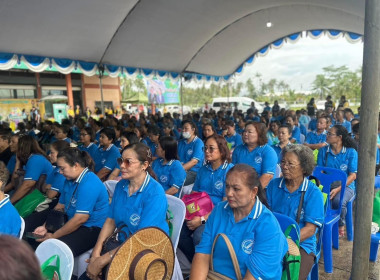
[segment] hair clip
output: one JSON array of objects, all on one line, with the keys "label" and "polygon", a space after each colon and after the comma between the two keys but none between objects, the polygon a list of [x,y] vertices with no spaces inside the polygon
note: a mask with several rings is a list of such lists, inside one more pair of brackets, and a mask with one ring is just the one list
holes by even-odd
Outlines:
[{"label": "hair clip", "polygon": [[147,156],[150,160],[152,158],[152,154],[150,148],[148,148],[147,152]]}]

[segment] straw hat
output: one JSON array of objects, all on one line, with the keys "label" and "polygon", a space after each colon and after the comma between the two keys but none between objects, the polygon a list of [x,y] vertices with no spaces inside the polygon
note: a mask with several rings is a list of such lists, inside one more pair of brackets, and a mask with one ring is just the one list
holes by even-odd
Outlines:
[{"label": "straw hat", "polygon": [[170,280],[172,277],[175,257],[172,243],[168,235],[163,231],[156,227],[150,227],[139,230],[123,243],[114,256],[109,266],[106,279],[113,280],[153,280],[164,279]]}]

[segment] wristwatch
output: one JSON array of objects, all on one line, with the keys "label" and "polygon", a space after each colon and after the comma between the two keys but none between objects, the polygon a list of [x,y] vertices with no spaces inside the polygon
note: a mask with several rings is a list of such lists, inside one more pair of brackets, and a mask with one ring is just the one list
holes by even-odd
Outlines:
[{"label": "wristwatch", "polygon": [[206,222],[205,218],[203,217],[205,216],[201,216],[201,224],[205,224]]}]

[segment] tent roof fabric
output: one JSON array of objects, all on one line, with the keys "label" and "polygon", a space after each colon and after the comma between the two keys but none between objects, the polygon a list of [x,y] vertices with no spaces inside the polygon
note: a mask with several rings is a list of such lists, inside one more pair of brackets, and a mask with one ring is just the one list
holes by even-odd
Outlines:
[{"label": "tent roof fabric", "polygon": [[[262,48],[279,39],[304,30],[314,30],[335,29],[360,34],[364,33],[364,0],[233,0],[111,0],[107,1],[101,0],[32,0],[28,1],[16,0],[3,0],[0,6],[0,53],[24,54],[56,58],[61,58],[135,68],[145,68],[180,73],[196,73],[215,76],[224,76],[233,74],[245,61]],[[272,28],[265,27],[268,21],[272,22]]]}]

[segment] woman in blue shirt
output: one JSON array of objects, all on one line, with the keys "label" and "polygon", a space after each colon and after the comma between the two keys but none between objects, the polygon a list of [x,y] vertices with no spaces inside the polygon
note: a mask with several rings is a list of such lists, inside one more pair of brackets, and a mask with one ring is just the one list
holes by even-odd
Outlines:
[{"label": "woman in blue shirt", "polygon": [[283,150],[282,155],[281,166],[283,177],[272,180],[267,187],[267,195],[268,203],[272,211],[280,213],[288,216],[296,221],[299,207],[302,195],[304,196],[300,218],[298,222],[300,227],[300,240],[301,266],[299,279],[306,279],[314,263],[316,252],[316,248],[317,240],[316,235],[318,230],[322,225],[324,221],[324,209],[322,193],[316,186],[306,178],[312,173],[315,166],[314,156],[311,149],[303,145],[295,145],[286,146]]},{"label": "woman in blue shirt", "polygon": [[286,115],[285,122],[288,124],[292,127],[292,137],[291,142],[294,143],[300,143],[301,141],[301,132],[300,128],[296,125],[297,117],[296,115],[288,115],[287,117]]},{"label": "woman in blue shirt", "polygon": [[92,248],[95,244],[102,226],[106,218],[108,210],[108,195],[104,186],[98,177],[90,170],[93,169],[93,162],[88,153],[75,148],[70,148],[62,151],[58,154],[57,165],[63,175],[66,179],[60,198],[55,210],[61,211],[65,211],[68,217],[68,221],[59,229],[53,233],[49,233],[44,225],[36,228],[34,233],[45,237],[36,241],[39,242],[52,238],[59,239],[68,245],[73,253],[74,257],[78,256],[83,253]]},{"label": "woman in blue shirt", "polygon": [[173,137],[169,136],[161,137],[156,151],[159,158],[154,161],[152,165],[153,171],[155,172],[158,181],[162,186],[166,194],[174,195],[178,197],[179,192],[182,187],[184,182],[186,178],[186,172],[178,159],[177,150],[177,141]]},{"label": "woman in blue shirt", "polygon": [[93,131],[91,127],[84,127],[80,132],[80,139],[81,145],[78,146],[79,149],[88,153],[94,161],[95,162],[96,157],[98,153],[98,147],[94,142],[94,138],[95,136]]},{"label": "woman in blue shirt", "polygon": [[245,126],[245,130],[243,134],[243,140],[244,144],[238,146],[235,149],[232,156],[232,163],[236,164],[240,163],[244,163],[249,165],[253,167],[259,175],[261,186],[266,187],[271,179],[272,179],[275,172],[277,161],[277,156],[274,150],[267,144],[266,129],[265,125],[261,123],[256,122],[248,121]]},{"label": "woman in blue shirt", "polygon": [[[344,228],[345,224],[345,219],[347,212],[347,203],[355,194],[356,185],[355,183],[357,170],[358,156],[356,149],[357,145],[350,136],[346,128],[341,125],[334,125],[327,133],[327,137],[326,141],[328,145],[321,148],[318,154],[317,165],[330,167],[342,170],[347,174],[347,181],[342,203],[341,214],[339,222],[339,236],[343,237],[345,234]],[[330,193],[330,198],[332,201],[332,208],[339,208],[341,185],[339,187],[332,189]]]},{"label": "woman in blue shirt", "polygon": [[277,154],[278,162],[279,164],[281,160],[281,153],[284,147],[285,147],[292,144],[290,141],[292,131],[290,125],[285,123],[286,124],[282,124],[278,130],[278,135],[279,143],[275,145],[272,145],[272,147],[276,153]]},{"label": "woman in blue shirt", "polygon": [[[251,166],[244,164],[238,164],[227,173],[226,184],[226,192],[227,200],[220,203],[214,208],[206,223],[201,242],[196,248],[196,252],[192,264],[190,280],[205,279],[209,269],[211,251],[213,242],[218,233],[225,233],[231,242],[237,257],[243,279],[281,279],[282,269],[282,260],[288,248],[286,239],[276,219],[266,205],[266,200],[257,174]],[[215,247],[213,257],[214,270],[232,279],[236,278],[232,262],[225,242],[219,237]]]},{"label": "woman in blue shirt", "polygon": [[[193,187],[192,192],[206,192],[210,197],[214,205],[226,199],[225,187],[226,173],[234,166],[230,162],[231,160],[230,153],[225,137],[215,134],[206,139],[205,148],[204,147],[205,153],[206,164],[199,170]],[[201,217],[195,217],[191,220],[185,221],[182,228],[179,243],[179,247],[189,260],[191,261],[195,252],[195,246],[199,244],[204,227],[208,217],[208,215]]]},{"label": "woman in blue shirt", "polygon": [[[168,225],[166,221],[167,201],[166,196],[162,187],[154,178],[154,173],[151,167],[152,157],[152,153],[147,145],[140,143],[127,146],[119,160],[122,174],[122,180],[117,184],[106,222],[104,224],[93,252],[87,270],[87,278],[96,279],[104,267],[109,264],[117,249],[115,249],[102,255],[101,252],[104,241],[113,233],[115,229],[124,226],[121,230],[127,235],[119,234],[119,238],[120,244],[129,236],[133,234],[140,229],[153,226],[158,227],[167,233],[169,232]],[[79,279],[87,279],[85,274]]]}]

